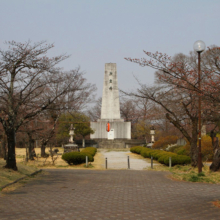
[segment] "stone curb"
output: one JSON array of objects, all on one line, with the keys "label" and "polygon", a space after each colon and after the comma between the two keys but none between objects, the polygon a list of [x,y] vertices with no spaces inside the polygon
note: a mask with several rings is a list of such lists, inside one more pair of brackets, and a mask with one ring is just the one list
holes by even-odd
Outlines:
[{"label": "stone curb", "polygon": [[23,177],[20,178],[16,180],[11,183],[9,183],[1,187],[0,186],[0,190],[1,190],[7,187],[20,181],[21,180],[25,179],[24,178],[36,175],[38,173],[42,172],[42,169],[39,170],[34,172],[35,173],[28,174]]}]

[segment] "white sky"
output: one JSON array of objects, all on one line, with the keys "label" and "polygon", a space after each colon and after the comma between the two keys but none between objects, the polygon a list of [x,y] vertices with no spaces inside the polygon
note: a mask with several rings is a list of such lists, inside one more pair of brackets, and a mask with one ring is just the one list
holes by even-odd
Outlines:
[{"label": "white sky", "polygon": [[81,69],[86,72],[86,77],[89,82],[96,84],[97,88],[97,97],[102,96],[102,90],[104,74],[104,64],[110,62],[117,63],[119,87],[124,90],[130,90],[138,87],[133,75],[139,78],[142,83],[153,84],[154,78],[154,70],[145,67],[141,67],[136,64],[125,61],[123,57],[140,58],[144,57],[143,50],[154,52],[158,51],[172,55],[181,52],[187,54],[193,47],[193,43],[197,40],[203,40],[207,46],[214,44],[220,46],[220,30],[219,26],[220,16],[220,0],[0,0],[0,47],[5,49],[4,42],[10,40],[14,40],[20,42],[24,42],[30,40],[34,42],[46,40],[50,43],[54,43],[55,47],[50,54],[51,56],[64,53],[71,54],[70,58],[61,64],[66,70],[81,66]]}]

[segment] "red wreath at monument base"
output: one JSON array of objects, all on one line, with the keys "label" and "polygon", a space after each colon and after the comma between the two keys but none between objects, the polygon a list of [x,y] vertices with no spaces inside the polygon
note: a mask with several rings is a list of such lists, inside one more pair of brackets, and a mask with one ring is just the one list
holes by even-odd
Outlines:
[{"label": "red wreath at monument base", "polygon": [[106,131],[109,132],[110,130],[110,125],[109,121],[106,125]]}]

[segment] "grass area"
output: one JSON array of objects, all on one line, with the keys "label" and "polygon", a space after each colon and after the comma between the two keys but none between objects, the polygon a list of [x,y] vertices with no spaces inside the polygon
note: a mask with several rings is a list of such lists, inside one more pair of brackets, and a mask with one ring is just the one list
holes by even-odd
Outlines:
[{"label": "grass area", "polygon": [[[56,158],[57,158],[54,163],[54,166],[52,161],[52,160],[50,156],[47,158],[40,158],[41,150],[40,148],[35,148],[35,151],[37,156],[34,161],[29,160],[28,163],[26,163],[25,158],[26,153],[26,149],[24,148],[16,148],[16,161],[22,164],[27,164],[30,166],[39,167],[37,168],[42,168],[57,167],[66,167],[67,165],[67,163],[61,159],[62,155],[64,149],[60,147],[61,148],[55,148],[59,150],[58,155],[53,157]],[[49,154],[49,152],[50,148],[46,148],[45,152],[48,154]]]},{"label": "grass area", "polygon": [[[40,148],[35,148],[36,155],[38,155],[39,156],[32,161],[30,159],[27,163],[25,160],[26,150],[25,148],[16,148],[16,159],[18,170],[19,171],[15,171],[8,169],[3,168],[4,165],[5,167],[6,161],[2,159],[0,159],[0,188],[5,185],[9,183],[11,183],[18,179],[30,174],[42,168],[46,169],[47,168],[54,169],[52,168],[69,169],[78,169],[99,168],[98,165],[89,164],[88,168],[84,167],[85,164],[75,165],[69,165],[63,160],[62,159],[63,148],[58,148],[59,150],[58,154],[59,153],[54,165],[53,165],[51,157],[45,158],[41,158],[40,155]],[[16,182],[16,187],[20,185],[25,183],[25,181],[29,181],[30,177],[29,178],[19,181],[18,185]],[[14,190],[15,186],[13,184],[13,186],[6,187],[8,191]],[[46,153],[50,154],[49,153],[50,148],[46,148]],[[96,156],[99,157],[99,155]],[[5,188],[4,191],[6,190]]]},{"label": "grass area", "polygon": [[0,160],[0,188],[5,185],[14,181],[20,178],[30,174],[40,169],[37,168],[37,167],[26,165],[19,163],[17,163],[18,171],[15,171],[8,169],[3,168],[3,167],[5,164],[5,160],[1,159]]},{"label": "grass area", "polygon": [[94,167],[90,162],[87,167],[86,167],[86,163],[83,167],[87,168],[94,168]]},{"label": "grass area", "polygon": [[[63,159],[62,161],[62,156],[64,149],[61,147],[55,148],[59,150],[59,151],[57,156],[54,156],[54,158],[57,158],[53,164],[51,156],[50,156],[47,158],[42,158],[40,157],[41,149],[39,148],[35,148],[36,155],[39,156],[34,159],[36,160],[29,160],[27,164],[25,161],[26,149],[24,148],[16,148],[16,161],[20,163],[20,164],[27,165],[35,167],[39,169],[43,168],[44,169],[48,168],[49,169],[53,169],[57,168],[64,169],[85,169],[84,164],[74,165],[68,165]],[[97,153],[94,158],[94,160],[88,168],[93,168],[100,169],[99,160],[100,155]],[[44,151],[48,154],[50,149],[49,147]],[[102,163],[104,164],[104,158]],[[80,149],[80,150],[81,151],[83,148]]]},{"label": "grass area", "polygon": [[180,180],[192,182],[200,182],[209,183],[220,184],[220,171],[216,172],[213,172],[209,170],[209,166],[205,165],[203,168],[203,172],[199,174],[198,173],[198,168],[193,168],[193,167],[189,165],[185,165],[183,166],[177,165],[171,168],[168,167],[163,165],[159,165],[154,167],[154,170],[161,171],[168,171],[172,173],[171,178],[176,180]]}]

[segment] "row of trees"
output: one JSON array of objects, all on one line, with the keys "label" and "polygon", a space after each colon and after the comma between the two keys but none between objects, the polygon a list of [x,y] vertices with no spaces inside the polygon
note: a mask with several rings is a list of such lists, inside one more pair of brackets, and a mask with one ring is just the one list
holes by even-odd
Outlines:
[{"label": "row of trees", "polygon": [[[88,125],[88,117],[82,114],[77,113],[85,107],[85,104],[91,101],[95,87],[94,85],[87,83],[82,72],[77,68],[69,71],[65,71],[59,67],[60,63],[70,56],[64,54],[54,57],[47,57],[48,51],[53,48],[53,44],[46,44],[46,42],[41,42],[33,44],[30,41],[23,44],[14,42],[7,42],[8,48],[6,51],[0,50],[0,119],[1,125],[0,129],[4,131],[2,137],[2,152],[5,150],[6,142],[8,146],[8,152],[6,160],[6,167],[16,170],[15,145],[22,136],[17,134],[25,134],[28,140],[29,150],[31,152],[34,146],[34,140],[40,140],[41,150],[42,157],[45,153],[45,148],[47,144],[55,134],[64,135],[68,132],[67,125],[61,121],[68,121],[76,124],[78,128],[76,130],[84,139],[86,135],[93,132]],[[148,66],[156,69],[156,86],[149,87],[139,82],[140,88],[135,92],[122,92],[129,97],[122,97],[121,102],[121,116],[127,121],[131,121],[132,125],[132,138],[144,138],[149,140],[149,128],[152,123],[164,130],[164,134],[169,133],[171,129],[173,134],[182,134],[188,141],[191,147],[190,152],[193,166],[197,166],[198,158],[197,138],[198,134],[198,97],[202,97],[202,112],[203,124],[213,124],[214,128],[212,132],[213,144],[215,147],[214,161],[218,161],[213,169],[218,169],[220,166],[220,151],[215,138],[215,132],[218,132],[220,119],[219,111],[220,75],[220,64],[219,60],[220,48],[212,45],[206,52],[202,54],[202,86],[199,90],[198,83],[197,65],[196,60],[198,55],[192,52],[188,55],[178,54],[172,58],[165,54],[144,52],[150,59],[137,59],[125,58],[129,61],[134,62],[142,66]],[[95,121],[100,118],[101,108],[101,99],[99,99],[94,107],[90,109],[87,113],[91,121]],[[58,122],[63,133],[56,129]],[[76,123],[81,120],[84,123]],[[172,126],[168,125],[168,122],[172,124]]]},{"label": "row of trees", "polygon": [[[135,92],[126,92],[126,94],[146,100],[150,100],[165,111],[165,116],[168,121],[177,128],[188,141],[190,144],[190,154],[192,161],[192,166],[197,166],[198,160],[198,149],[197,145],[198,131],[198,97],[200,96],[202,100],[202,114],[203,124],[215,124],[212,134],[219,131],[219,126],[220,116],[219,112],[220,77],[220,48],[212,45],[207,51],[202,54],[201,81],[202,85],[200,90],[198,86],[198,78],[197,55],[195,52],[191,52],[188,56],[180,53],[171,58],[167,55],[158,52],[152,53],[144,51],[148,58],[137,59],[125,58],[127,60],[138,64],[142,66],[148,66],[156,70],[156,79],[157,85],[150,87],[139,82],[140,88]],[[220,151],[219,147],[215,147],[215,152],[213,162],[217,165],[212,167],[213,170],[218,170],[220,167]]]},{"label": "row of trees", "polygon": [[42,156],[45,152],[45,146],[54,134],[56,125],[61,114],[66,111],[79,111],[87,103],[89,103],[95,90],[95,86],[86,82],[84,75],[78,67],[72,70],[66,71],[59,67],[60,63],[70,56],[64,54],[53,57],[49,57],[47,54],[54,46],[43,41],[38,43],[32,44],[30,41],[23,44],[12,41],[6,43],[8,50],[0,50],[0,122],[5,136],[7,140],[8,152],[6,160],[6,168],[17,170],[15,153],[16,135],[21,132],[26,133],[29,139],[30,151],[33,147],[33,142],[37,134],[40,138],[42,150]]},{"label": "row of trees", "polygon": [[[168,121],[165,116],[165,111],[159,106],[154,103],[154,102],[147,98],[141,98],[134,96],[125,96],[121,93],[120,102],[120,109],[121,117],[126,121],[131,123],[131,135],[132,139],[145,139],[147,144],[151,141],[150,130],[151,125],[154,124],[157,129],[157,139],[163,136],[169,135],[170,133],[175,134],[180,136],[180,133],[174,126],[170,125]],[[90,117],[90,121],[97,121],[101,116],[101,103],[102,101],[100,97],[94,106],[89,110],[85,113]]]}]

